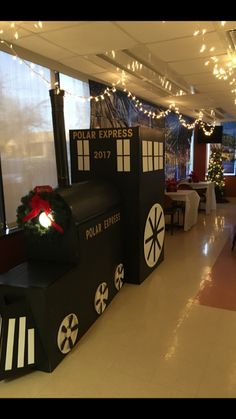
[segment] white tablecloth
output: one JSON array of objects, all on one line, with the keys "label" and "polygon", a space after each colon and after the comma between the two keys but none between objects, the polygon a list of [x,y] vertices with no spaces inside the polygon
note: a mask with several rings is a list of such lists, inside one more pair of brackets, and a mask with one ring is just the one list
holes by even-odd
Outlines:
[{"label": "white tablecloth", "polygon": [[193,189],[200,189],[207,188],[206,197],[206,209],[205,207],[206,214],[210,214],[211,210],[215,210],[216,208],[216,201],[215,190],[215,186],[214,182],[192,182],[190,183],[189,183]]},{"label": "white tablecloth", "polygon": [[185,203],[185,211],[184,226],[184,230],[187,231],[194,225],[197,223],[198,214],[198,210],[200,199],[200,198],[197,192],[193,190],[179,190],[176,192],[166,192],[164,193],[173,199],[173,200],[180,201],[184,201]]}]

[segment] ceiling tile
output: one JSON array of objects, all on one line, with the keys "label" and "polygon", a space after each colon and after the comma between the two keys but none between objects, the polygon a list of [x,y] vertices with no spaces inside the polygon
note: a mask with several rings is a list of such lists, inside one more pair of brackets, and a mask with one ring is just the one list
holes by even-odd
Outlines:
[{"label": "ceiling tile", "polygon": [[131,36],[141,43],[145,43],[158,42],[166,40],[189,36],[193,35],[193,32],[197,29],[202,29],[204,28],[208,31],[213,31],[214,28],[211,22],[183,21],[170,21],[172,22],[165,21],[163,24],[162,21],[117,21],[116,23],[123,29]]},{"label": "ceiling tile", "polygon": [[[225,53],[225,48],[222,44],[222,42],[219,38],[218,33],[214,32],[205,35],[204,43],[208,46],[204,53],[200,53],[200,49],[203,43],[202,37],[191,37],[162,42],[151,44],[146,44],[150,51],[162,60],[169,63],[186,59],[191,59],[203,57],[207,57],[213,55],[217,55]],[[208,51],[213,45],[215,48],[214,54]]]},{"label": "ceiling tile", "polygon": [[186,75],[184,77],[187,82],[192,85],[195,85],[208,83],[214,80],[215,80],[215,78],[211,71],[207,71],[203,73],[198,73]]},{"label": "ceiling tile", "polygon": [[133,40],[115,25],[111,22],[88,22],[86,24],[69,28],[65,28],[58,31],[49,32],[42,34],[43,38],[70,50],[80,55],[104,53],[107,51],[124,49],[125,48],[129,48],[135,45],[135,41]]},{"label": "ceiling tile", "polygon": [[104,72],[104,68],[101,67],[91,62],[90,61],[78,56],[73,56],[75,57],[71,57],[60,59],[61,63],[78,70],[78,71],[89,74],[89,75],[101,72]]},{"label": "ceiling tile", "polygon": [[0,30],[4,31],[0,34],[0,38],[5,39],[3,40],[14,42],[15,42],[16,44],[17,40],[15,37],[15,33],[17,32],[19,39],[25,36],[27,36],[31,34],[30,32],[16,25],[15,28],[11,28],[10,26],[11,22],[4,22],[0,21]]},{"label": "ceiling tile", "polygon": [[93,76],[98,79],[102,80],[102,83],[103,81],[105,85],[107,81],[108,84],[115,83],[120,79],[120,77],[118,73],[117,74],[110,72],[99,73],[101,72],[97,73],[96,72]]},{"label": "ceiling tile", "polygon": [[[211,75],[212,73],[213,67],[209,65],[210,66],[205,66],[206,58],[199,58],[197,59],[189,60],[185,60],[177,62],[170,63],[169,65],[173,70],[182,75],[187,75],[199,73],[204,73],[209,74],[211,71]],[[225,58],[225,54],[221,56],[217,56],[218,60],[219,58],[219,63],[223,62]]]},{"label": "ceiling tile", "polygon": [[17,43],[15,43],[16,47],[18,45],[22,47],[33,51],[38,53],[39,54],[52,59],[58,61],[65,57],[71,56],[73,54],[65,49],[51,43],[43,39],[38,35],[32,35],[32,36],[25,38],[19,39]]},{"label": "ceiling tile", "polygon": [[[221,91],[228,92],[226,91],[230,92],[231,88],[229,85],[228,81],[218,80],[216,78],[212,78],[213,83],[197,84],[195,85],[199,92],[203,93],[210,92],[219,92]],[[215,79],[216,81],[213,80]]]},{"label": "ceiling tile", "polygon": [[21,23],[20,22],[20,26],[34,33],[42,33],[54,30],[58,30],[74,26],[78,26],[85,23],[86,22],[74,21],[42,21],[42,28],[34,26],[38,24],[38,21],[25,21]]}]

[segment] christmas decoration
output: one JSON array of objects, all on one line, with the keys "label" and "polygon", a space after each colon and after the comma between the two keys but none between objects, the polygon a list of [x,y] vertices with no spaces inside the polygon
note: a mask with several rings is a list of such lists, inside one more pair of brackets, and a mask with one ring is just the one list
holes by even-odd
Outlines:
[{"label": "christmas decoration", "polygon": [[224,169],[222,163],[222,153],[220,148],[212,147],[211,149],[211,153],[209,161],[208,174],[207,172],[206,180],[210,181],[215,183],[215,190],[216,198],[217,202],[221,202],[223,199],[225,183],[223,175]]},{"label": "christmas decoration", "polygon": [[177,181],[173,178],[168,178],[166,181],[166,191],[169,192],[176,192],[177,190]]},{"label": "christmas decoration", "polygon": [[199,182],[199,178],[197,174],[195,173],[197,172],[192,171],[189,175],[189,179],[190,177],[189,181],[192,182],[197,182],[195,183]]},{"label": "christmas decoration", "polygon": [[36,186],[33,191],[30,191],[28,195],[21,198],[22,205],[17,208],[17,224],[24,229],[26,233],[35,235],[36,236],[41,236],[45,235],[46,238],[57,237],[63,234],[68,227],[70,218],[70,209],[61,196],[57,192],[53,191],[52,187],[48,185],[41,186]]}]

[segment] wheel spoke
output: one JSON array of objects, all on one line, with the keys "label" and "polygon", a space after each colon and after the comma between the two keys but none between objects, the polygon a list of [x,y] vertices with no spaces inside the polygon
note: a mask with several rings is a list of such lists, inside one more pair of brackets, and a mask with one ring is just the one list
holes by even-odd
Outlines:
[{"label": "wheel spoke", "polygon": [[153,262],[155,262],[156,258],[156,240],[154,240],[153,256]]},{"label": "wheel spoke", "polygon": [[148,260],[150,256],[150,254],[154,243],[154,239],[151,244],[147,258]]},{"label": "wheel spoke", "polygon": [[74,345],[73,346],[73,342],[70,336],[68,339],[68,343],[71,350],[72,349]]},{"label": "wheel spoke", "polygon": [[151,217],[150,216],[148,220],[151,226],[152,232],[154,232],[154,227],[152,223]]},{"label": "wheel spoke", "polygon": [[156,221],[157,213],[157,209],[155,206],[155,212],[154,221],[154,225],[156,229],[157,226]]},{"label": "wheel spoke", "polygon": [[73,319],[73,315],[71,315],[69,321],[69,327],[71,328],[72,323]]},{"label": "wheel spoke", "polygon": [[118,273],[121,275],[123,273],[124,269],[123,265],[121,266],[120,264],[118,267]]},{"label": "wheel spoke", "polygon": [[156,227],[158,227],[162,216],[162,212],[161,212],[159,217],[158,222]]},{"label": "wheel spoke", "polygon": [[156,235],[157,235],[162,231],[164,230],[164,227],[162,227],[158,230],[157,231]]},{"label": "wheel spoke", "polygon": [[78,329],[79,325],[77,324],[75,324],[71,329],[72,332]]},{"label": "wheel spoke", "polygon": [[145,240],[145,244],[146,244],[155,237],[154,236],[153,233],[150,237]]},{"label": "wheel spoke", "polygon": [[61,344],[61,350],[63,350],[66,342],[67,341],[67,337],[65,337]]},{"label": "wheel spoke", "polygon": [[161,246],[159,242],[158,238],[156,238],[156,242],[159,248],[159,250],[161,250]]}]

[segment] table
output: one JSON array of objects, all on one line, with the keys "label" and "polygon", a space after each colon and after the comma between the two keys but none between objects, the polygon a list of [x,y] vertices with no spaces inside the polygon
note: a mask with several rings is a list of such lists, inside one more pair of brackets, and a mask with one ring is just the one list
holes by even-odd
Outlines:
[{"label": "table", "polygon": [[200,181],[202,182],[193,182],[189,183],[192,188],[196,190],[199,189],[207,188],[206,195],[206,206],[205,208],[206,214],[210,214],[211,211],[216,209],[216,201],[215,190],[215,186],[214,182],[206,182]]},{"label": "table", "polygon": [[169,196],[172,199],[177,201],[181,201],[185,202],[185,208],[184,227],[184,231],[188,231],[191,227],[197,223],[198,214],[198,210],[200,199],[200,198],[197,192],[193,190],[179,190],[176,192],[165,192],[165,194]]}]

